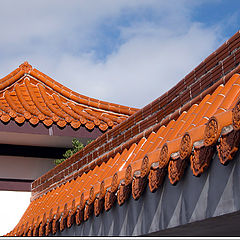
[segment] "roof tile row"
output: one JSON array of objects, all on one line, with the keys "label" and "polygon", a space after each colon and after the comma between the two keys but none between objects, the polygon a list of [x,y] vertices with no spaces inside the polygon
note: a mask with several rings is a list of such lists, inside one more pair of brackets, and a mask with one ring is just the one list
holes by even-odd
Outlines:
[{"label": "roof tile row", "polygon": [[12,118],[19,124],[29,121],[33,125],[37,125],[39,121],[43,122],[45,126],[50,127],[53,123],[57,124],[60,128],[64,128],[69,123],[74,129],[78,129],[81,125],[85,125],[87,129],[92,130],[95,126],[100,128],[103,131],[113,127],[127,118],[131,114],[137,111],[136,109],[105,102],[80,95],[63,86],[39,71],[33,68],[26,62],[20,66],[20,67],[4,78],[0,79],[0,120],[7,124]]},{"label": "roof tile row", "polygon": [[[183,112],[188,110],[191,106],[200,102],[207,95],[211,93],[219,87],[219,85],[226,83],[234,73],[240,71],[240,67],[237,67],[229,73],[186,104],[181,108],[177,110],[166,118],[162,118],[164,111],[164,107],[152,115],[148,116],[148,118],[143,118],[144,112],[147,111],[157,105],[157,101],[154,101],[129,118],[127,121],[120,124],[118,126],[106,133],[90,144],[84,149],[75,155],[74,159],[64,163],[64,168],[68,166],[68,171],[70,176],[62,178],[56,177],[56,175],[61,175],[61,166],[58,166],[46,174],[46,180],[39,182],[39,180],[35,181],[32,186],[32,193],[33,199],[50,190],[56,186],[76,177],[82,174],[88,167],[87,165],[94,160],[91,166],[99,165],[100,164],[117,152],[129,146],[144,136],[148,136],[152,131],[156,131],[161,125],[165,125],[173,119],[177,119]],[[78,169],[73,171],[71,173],[70,169]],[[131,125],[132,119],[135,124]],[[96,161],[95,156],[99,156]],[[56,183],[56,179],[61,180]],[[200,110],[204,112],[204,109]],[[149,111],[153,113],[153,110]],[[73,168],[70,165],[73,164]]]},{"label": "roof tile row", "polygon": [[84,171],[82,175],[50,191],[38,198],[32,201],[18,224],[9,235],[12,236],[34,236],[38,235],[43,236],[71,226],[74,223],[79,224],[88,219],[90,215],[95,214],[97,217],[104,209],[108,212],[116,201],[121,205],[132,195],[135,200],[139,199],[148,183],[151,192],[156,191],[162,183],[166,174],[173,185],[180,181],[189,162],[194,175],[198,176],[208,168],[216,148],[217,150],[221,164],[225,164],[232,159],[238,148],[240,141],[240,74],[234,74],[225,85],[219,85],[212,94],[207,95],[197,104],[193,104],[188,111],[183,111],[176,120],[172,119],[168,124],[160,126],[156,131],[150,133],[147,137],[143,137],[138,141],[133,142],[129,148],[125,148],[121,151],[117,151],[115,155],[98,165],[94,166],[90,164],[88,171]]}]

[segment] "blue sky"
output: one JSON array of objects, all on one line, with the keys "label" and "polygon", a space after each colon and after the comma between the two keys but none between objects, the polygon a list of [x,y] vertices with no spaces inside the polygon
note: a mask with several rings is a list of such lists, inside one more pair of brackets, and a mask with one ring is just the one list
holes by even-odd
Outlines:
[{"label": "blue sky", "polygon": [[228,39],[228,38],[234,34],[239,30],[240,16],[239,1],[237,0],[213,0],[209,1],[206,1],[202,4],[199,5],[193,13],[192,16],[192,20],[201,22],[206,26],[215,26],[222,25],[221,28],[221,32],[222,36]]},{"label": "blue sky", "polygon": [[4,76],[26,60],[39,70],[72,89],[82,94],[107,101],[140,108],[152,101],[173,86],[213,51],[238,30],[240,19],[239,1],[234,0],[204,0],[200,1],[186,0],[170,1],[152,0],[112,1],[108,0],[94,1],[72,1],[55,0],[49,1],[11,0],[9,1],[0,1],[0,28],[1,32],[0,45],[0,76]]},{"label": "blue sky", "polygon": [[[27,60],[35,67],[56,80],[81,94],[107,101],[140,108],[152,101],[173,86],[225,41],[239,30],[240,16],[239,1],[235,0],[137,0],[91,0],[87,1],[79,0],[50,0],[33,1],[29,0],[0,0],[0,76],[3,77]],[[15,226],[24,210],[28,204],[29,194],[15,193],[15,197],[6,195],[6,193],[0,192],[0,214],[5,217],[0,219],[0,234],[4,234]]]}]

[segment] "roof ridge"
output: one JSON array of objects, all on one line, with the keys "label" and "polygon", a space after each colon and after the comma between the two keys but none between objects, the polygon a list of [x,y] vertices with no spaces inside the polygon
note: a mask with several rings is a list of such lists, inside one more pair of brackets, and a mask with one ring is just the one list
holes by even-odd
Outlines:
[{"label": "roof ridge", "polygon": [[[138,109],[105,102],[81,95],[69,89],[31,66],[28,62],[24,62],[20,66],[5,77],[0,80],[0,120],[6,124],[12,120],[18,124],[22,124],[26,121],[35,126],[41,121],[47,128],[54,124],[63,129],[68,123],[75,131],[84,125],[88,130],[92,130],[96,127],[98,128],[103,132],[114,127],[132,114]],[[98,116],[102,114],[105,116]]]},{"label": "roof ridge", "polygon": [[29,75],[30,76],[41,82],[69,100],[100,110],[106,110],[116,114],[127,115],[128,117],[140,109],[108,102],[100,100],[93,98],[88,97],[84,95],[78,93],[70,89],[53,79],[37,69],[32,67],[27,61],[23,62],[18,68],[14,70],[6,76],[0,79],[0,91],[1,91],[18,81],[21,77]]},{"label": "roof ridge", "polygon": [[240,98],[240,74],[234,74],[234,70],[232,76],[228,75],[227,81],[225,82],[224,86],[218,85],[212,93],[204,99],[200,101],[200,104],[193,104],[186,113],[184,111],[176,120],[171,120],[165,127],[163,126],[156,131],[150,133],[147,138],[143,136],[139,142],[134,142],[127,148],[123,148],[114,152],[114,156],[108,156],[106,163],[102,162],[89,165],[82,175],[77,175],[71,179],[67,178],[68,181],[60,186],[43,193],[39,198],[32,201],[20,220],[13,230],[7,235],[14,236],[46,236],[50,233],[55,234],[57,230],[63,231],[66,227],[70,228],[75,223],[78,225],[88,220],[91,215],[99,216],[101,212],[110,210],[117,203],[120,207],[132,196],[134,200],[138,200],[143,194],[148,185],[150,192],[154,192],[164,184],[166,174],[170,182],[173,186],[183,178],[187,165],[191,164],[191,168],[194,176],[199,176],[208,169],[215,153],[218,155],[220,163],[225,165],[233,159],[239,147],[240,139]]},{"label": "roof ridge", "polygon": [[[74,156],[42,176],[44,180],[43,182],[41,177],[34,182],[32,186],[33,192],[33,196],[42,188],[43,184],[47,189],[50,185],[47,180],[47,179],[58,175],[59,177],[54,179],[54,183],[61,181],[65,182],[67,178],[60,177],[62,170],[75,164],[77,165],[68,173],[69,177],[68,179],[71,179],[71,174],[84,165],[93,167],[94,165],[93,160],[104,154],[108,155],[115,152],[116,148],[124,142],[126,143],[137,140],[136,135],[140,136],[142,134],[147,134],[161,125],[164,125],[172,119],[176,119],[180,115],[182,111],[187,110],[195,103],[201,101],[204,96],[205,95],[214,91],[219,84],[224,83],[231,77],[229,76],[239,70],[238,66],[240,61],[240,34],[238,31],[236,34],[223,44],[214,52],[201,62],[198,66],[167,92],[134,114],[114,128],[110,130],[98,138]],[[235,68],[232,72],[229,71]]]},{"label": "roof ridge", "polygon": [[26,73],[31,73],[29,72],[33,69],[32,65],[31,65],[26,61],[20,65],[19,68],[25,72]]},{"label": "roof ridge", "polygon": [[130,115],[137,111],[138,109],[117,104],[104,101],[93,98],[88,97],[84,95],[78,93],[70,89],[58,82],[53,79],[35,68],[34,68],[30,70],[29,74],[33,76],[41,81],[48,86],[67,98],[75,102],[86,105],[96,108],[111,111],[119,114]]},{"label": "roof ridge", "polygon": [[[187,111],[192,106],[202,101],[204,97],[213,92],[217,89],[217,87],[223,84],[226,84],[233,74],[240,72],[240,64],[239,66],[222,78],[208,89],[205,90],[201,95],[196,97],[192,99],[190,103],[186,103],[180,110],[177,110],[171,114],[167,116],[159,122],[154,125],[151,125],[149,128],[142,130],[139,124],[137,127],[139,127],[139,133],[127,139],[121,143],[118,142],[122,137],[111,139],[107,143],[108,136],[106,136],[110,134],[128,122],[128,119],[121,123],[113,129],[112,129],[100,136],[84,148],[65,161],[61,164],[52,169],[48,172],[32,183],[32,200],[33,200],[39,197],[43,194],[58,186],[67,182],[79,176],[85,172],[90,170],[104,162],[111,157],[112,157],[118,152],[120,152],[124,149],[130,147],[134,143],[136,143],[144,137],[148,137],[153,131],[158,131],[159,127],[165,126],[172,120],[176,119],[183,113]],[[124,138],[128,135],[130,136],[128,132],[123,133]],[[100,154],[104,148],[106,151]],[[68,172],[67,176],[66,178],[65,170]],[[96,145],[99,141],[101,144]],[[133,118],[135,114],[132,116]]]}]

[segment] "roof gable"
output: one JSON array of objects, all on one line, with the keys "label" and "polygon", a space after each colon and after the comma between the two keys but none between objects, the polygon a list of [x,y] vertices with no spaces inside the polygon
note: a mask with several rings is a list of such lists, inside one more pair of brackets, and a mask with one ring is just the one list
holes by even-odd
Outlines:
[{"label": "roof gable", "polygon": [[41,72],[34,68],[29,64],[26,61],[10,74],[0,80],[0,118],[2,122],[7,123],[12,119],[19,124],[29,121],[33,126],[38,124],[41,120],[47,128],[56,123],[60,128],[64,128],[69,123],[74,129],[78,129],[81,125],[85,125],[86,129],[92,130],[95,126],[104,131],[115,126],[127,118],[138,109],[123,106],[102,101],[87,97],[70,90]]}]

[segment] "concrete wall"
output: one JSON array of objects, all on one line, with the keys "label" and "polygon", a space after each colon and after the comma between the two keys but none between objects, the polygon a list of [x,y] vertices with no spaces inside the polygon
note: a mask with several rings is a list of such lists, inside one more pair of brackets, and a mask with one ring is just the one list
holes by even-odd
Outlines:
[{"label": "concrete wall", "polygon": [[3,179],[19,179],[30,180],[34,180],[42,175],[55,166],[53,162],[53,159],[39,158],[22,157],[12,156],[0,156],[0,178]]},{"label": "concrete wall", "polygon": [[[171,185],[168,178],[166,176],[164,183],[155,193],[151,193],[148,187],[138,201],[136,201],[131,197],[122,207],[116,203],[112,209],[99,215],[98,217],[92,216],[85,222],[78,226],[74,224],[71,228],[67,228],[55,235],[56,236],[134,236],[147,234],[155,232],[214,217],[236,212],[240,210],[240,157],[238,152],[235,157],[227,166],[222,166],[216,153],[209,168],[199,177],[194,177],[189,165],[186,170],[184,176],[176,186]],[[239,225],[237,221],[235,227],[240,236]],[[227,225],[223,226],[227,232]]]}]

